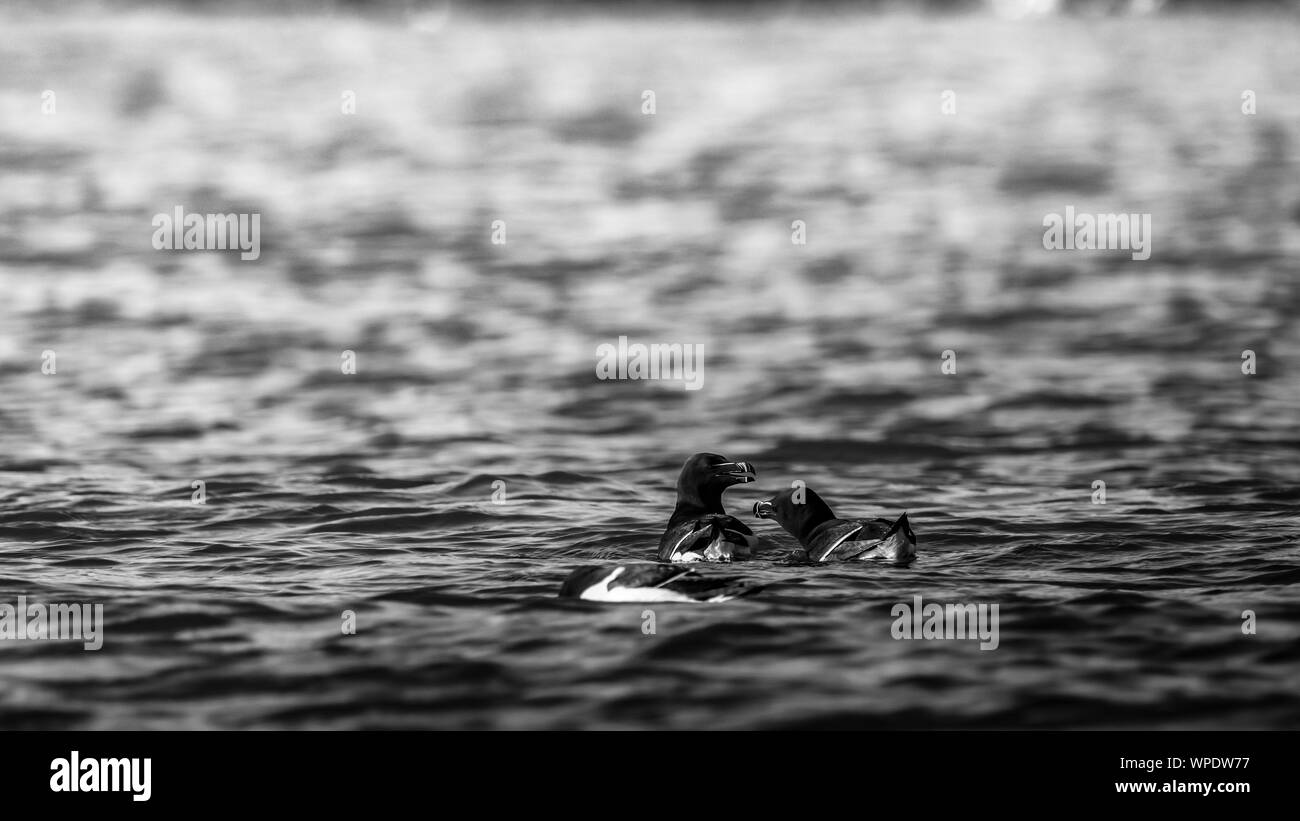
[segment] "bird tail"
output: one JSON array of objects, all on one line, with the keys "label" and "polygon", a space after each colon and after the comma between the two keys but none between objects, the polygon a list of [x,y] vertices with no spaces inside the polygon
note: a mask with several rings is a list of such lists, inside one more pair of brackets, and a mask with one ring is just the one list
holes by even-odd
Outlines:
[{"label": "bird tail", "polygon": [[914,558],[916,554],[916,537],[910,526],[906,511],[891,526],[881,541],[882,552],[885,557],[891,558],[896,562],[902,563],[907,562]]}]

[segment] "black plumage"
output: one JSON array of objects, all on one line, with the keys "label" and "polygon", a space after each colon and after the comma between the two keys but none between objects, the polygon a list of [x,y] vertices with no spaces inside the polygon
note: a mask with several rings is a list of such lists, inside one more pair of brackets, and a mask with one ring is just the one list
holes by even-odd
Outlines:
[{"label": "black plumage", "polygon": [[725,513],[722,504],[722,494],[730,486],[754,481],[756,473],[752,464],[745,462],[732,462],[717,454],[698,453],[688,459],[680,472],[676,486],[676,506],[659,544],[658,559],[668,562],[691,562],[696,561],[729,562],[734,558],[747,558],[752,555],[757,539],[750,528],[738,519]]}]

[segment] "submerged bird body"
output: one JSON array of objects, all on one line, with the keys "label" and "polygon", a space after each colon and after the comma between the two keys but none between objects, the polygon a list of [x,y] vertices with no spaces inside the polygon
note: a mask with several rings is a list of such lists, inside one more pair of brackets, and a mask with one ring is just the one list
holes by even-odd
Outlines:
[{"label": "submerged bird body", "polygon": [[574,570],[563,583],[559,593],[561,597],[614,603],[695,602],[719,603],[755,592],[760,588],[753,583],[729,577],[706,576],[692,569],[668,564],[636,564],[632,565],[588,566]]},{"label": "submerged bird body", "polygon": [[773,519],[798,540],[807,553],[809,560],[816,563],[882,559],[901,564],[909,563],[916,556],[916,539],[905,512],[894,522],[883,518],[849,520],[836,518],[829,506],[811,488],[786,490],[769,500],[756,503],[753,510],[756,517]]},{"label": "submerged bird body", "polygon": [[734,558],[750,558],[758,541],[750,528],[736,518],[725,513],[721,499],[723,491],[732,485],[754,481],[755,471],[751,464],[744,462],[731,462],[716,454],[700,453],[687,460],[677,480],[677,503],[659,544],[658,559],[667,562],[730,562]]}]

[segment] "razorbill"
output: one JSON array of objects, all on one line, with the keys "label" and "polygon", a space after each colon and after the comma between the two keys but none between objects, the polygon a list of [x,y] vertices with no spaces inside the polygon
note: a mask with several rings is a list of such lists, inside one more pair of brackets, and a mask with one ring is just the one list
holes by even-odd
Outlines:
[{"label": "razorbill", "polygon": [[739,520],[725,513],[721,499],[723,492],[732,485],[754,481],[756,473],[751,463],[733,462],[718,454],[698,453],[688,459],[680,472],[676,486],[676,506],[660,542],[658,560],[670,562],[730,562],[733,558],[748,558],[758,542],[751,529]]},{"label": "razorbill", "polygon": [[665,564],[631,564],[625,565],[585,566],[574,570],[562,584],[558,596],[605,602],[723,602],[758,591],[759,586],[752,582],[735,578],[704,575],[691,568]]},{"label": "razorbill", "polygon": [[[881,558],[905,565],[916,556],[916,539],[905,512],[893,523],[884,518],[848,520],[836,518],[829,505],[810,488],[784,490],[769,500],[754,503],[755,517],[773,519],[798,540],[812,562],[836,562]],[[802,494],[802,502],[795,501],[797,494]]]}]

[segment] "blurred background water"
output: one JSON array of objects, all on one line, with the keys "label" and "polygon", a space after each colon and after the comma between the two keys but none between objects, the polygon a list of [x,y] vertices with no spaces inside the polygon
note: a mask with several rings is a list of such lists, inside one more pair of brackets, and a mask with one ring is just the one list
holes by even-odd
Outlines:
[{"label": "blurred background water", "polygon": [[[1300,727],[1300,551],[1297,547],[1300,263],[1296,17],[1197,13],[1148,16],[938,16],[773,6],[758,13],[509,13],[428,6],[410,13],[252,17],[138,10],[0,16],[0,601],[103,602],[107,624],[103,650],[52,641],[0,643],[0,727],[11,728]],[[769,583],[761,596],[720,606],[657,606],[655,635],[642,634],[642,606],[558,601],[558,583],[577,564],[653,559],[681,462],[698,449],[756,462],[760,481],[727,492],[734,513],[802,478],[845,516],[910,514],[921,552],[912,567],[789,565],[791,540],[764,521],[765,554],[725,569]],[[1152,213],[1153,257],[1044,251],[1042,217],[1065,210]],[[190,212],[260,212],[263,256],[154,251],[151,219],[180,205]],[[596,347],[618,338],[705,345],[704,386],[595,379]],[[1000,604],[1000,645],[892,640],[890,608],[913,599]],[[958,374],[940,373],[941,351],[957,352]],[[357,635],[340,634],[341,611],[357,613]],[[791,244],[791,221],[806,221],[807,245]],[[191,504],[192,481],[207,482],[207,505]],[[356,351],[357,373],[340,373],[341,351]],[[1258,614],[1258,635],[1241,633],[1246,609]],[[57,374],[40,372],[44,350],[57,352]],[[1244,349],[1257,353],[1258,373],[1241,373]],[[506,222],[507,244],[491,243],[492,221]],[[956,115],[941,113],[942,91],[955,91]],[[1256,93],[1257,114],[1241,113],[1243,90]],[[355,92],[356,114],[341,114],[342,91]],[[1092,504],[1094,480],[1107,483],[1106,504]]]}]

